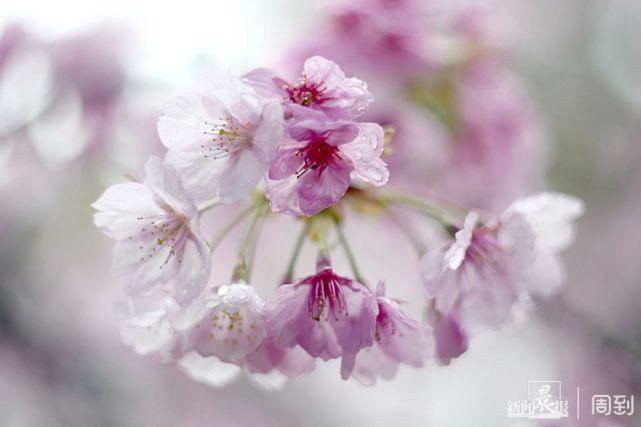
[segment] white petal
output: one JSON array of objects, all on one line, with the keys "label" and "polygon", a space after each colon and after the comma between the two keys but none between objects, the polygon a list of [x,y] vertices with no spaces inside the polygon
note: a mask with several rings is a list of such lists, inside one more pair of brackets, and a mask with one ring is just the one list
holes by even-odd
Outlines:
[{"label": "white petal", "polygon": [[580,199],[566,194],[549,192],[516,200],[509,206],[501,216],[502,221],[507,220],[511,215],[520,214],[524,216],[532,228],[537,238],[537,244],[541,249],[545,248],[556,252],[565,249],[573,242],[575,233],[573,222],[584,213],[584,204]]},{"label": "white petal", "polygon": [[94,222],[105,234],[114,239],[121,240],[137,234],[140,227],[140,222],[137,218],[164,214],[165,212],[157,206],[149,189],[143,184],[132,182],[128,182],[109,187],[103,194],[92,206],[98,211],[94,216]]},{"label": "white petal", "polygon": [[197,208],[191,195],[184,187],[180,174],[173,166],[169,164],[163,165],[158,157],[152,155],[148,160],[145,167],[147,180],[146,183],[161,199],[171,207],[174,212],[183,215],[187,218],[193,218],[197,213]]},{"label": "white petal", "polygon": [[174,149],[183,149],[192,146],[199,146],[210,139],[205,133],[209,130],[205,122],[211,121],[209,113],[216,113],[217,108],[220,112],[212,117],[217,118],[224,114],[224,105],[214,100],[209,100],[208,104],[210,105],[209,111],[205,108],[203,96],[195,93],[187,93],[174,98],[168,101],[164,106],[163,110],[164,114],[160,117],[157,126],[159,135],[162,142],[167,148]]},{"label": "white petal", "polygon": [[474,229],[478,221],[479,217],[476,212],[469,212],[465,219],[464,225],[463,229],[459,230],[455,235],[456,240],[445,253],[443,261],[443,265],[450,269],[455,270],[459,268],[465,257],[466,252],[470,245]]},{"label": "white petal", "polygon": [[378,186],[383,186],[389,181],[389,172],[385,163],[380,157],[383,150],[384,138],[383,130],[379,125],[372,123],[364,123],[360,125],[360,131],[356,139],[352,142],[342,145],[340,149],[341,153],[347,156],[353,162],[355,170],[351,173],[353,179],[360,179],[373,185]]},{"label": "white petal", "polygon": [[250,193],[258,184],[267,171],[268,164],[260,161],[253,150],[248,149],[244,149],[231,155],[225,169],[220,176],[220,184],[219,197],[223,203],[231,203],[248,197]]},{"label": "white petal", "polygon": [[202,153],[194,151],[185,151],[171,150],[166,154],[165,163],[172,166],[178,170],[184,185],[197,203],[202,203],[218,197],[220,176],[226,166],[227,160],[223,159],[214,160],[210,158],[205,158]]},{"label": "white petal", "polygon": [[234,364],[225,363],[214,357],[204,357],[195,352],[190,352],[181,359],[179,364],[188,374],[194,380],[213,387],[222,387],[232,382],[241,373],[242,369]]},{"label": "white petal", "polygon": [[288,381],[288,377],[281,373],[277,371],[271,372],[266,374],[256,373],[248,375],[248,379],[254,384],[260,388],[269,391],[274,391],[282,389]]}]

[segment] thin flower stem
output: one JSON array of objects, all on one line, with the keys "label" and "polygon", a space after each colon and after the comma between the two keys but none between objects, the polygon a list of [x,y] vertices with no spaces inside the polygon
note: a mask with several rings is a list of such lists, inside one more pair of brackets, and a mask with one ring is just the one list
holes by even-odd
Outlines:
[{"label": "thin flower stem", "polygon": [[202,214],[214,207],[220,205],[220,201],[217,197],[205,203],[200,207],[198,209],[199,214]]},{"label": "thin flower stem", "polygon": [[433,219],[446,229],[448,229],[453,225],[451,221],[446,218],[444,212],[423,199],[414,195],[394,192],[386,192],[376,196],[377,200],[382,206],[386,206],[390,204],[398,204],[406,206]]},{"label": "thin flower stem", "polygon": [[250,280],[253,269],[256,252],[259,238],[265,218],[265,216],[261,215],[256,226],[254,233],[249,246],[248,253],[248,268],[247,266],[248,274],[248,281]]},{"label": "thin flower stem", "polygon": [[383,205],[382,206],[386,213],[408,240],[411,244],[415,250],[418,256],[420,257],[427,251],[427,247],[422,240],[408,222],[399,217],[394,211],[387,206]]},{"label": "thin flower stem", "polygon": [[286,272],[283,278],[282,283],[290,283],[293,279],[294,270],[310,228],[310,222],[306,221],[303,228],[299,234],[295,244],[294,249],[290,258]]},{"label": "thin flower stem", "polygon": [[257,207],[253,203],[252,204],[239,213],[236,217],[220,230],[209,242],[209,246],[211,251],[213,252],[226,236],[241,222]]},{"label": "thin flower stem", "polygon": [[248,253],[250,249],[250,243],[254,237],[259,221],[266,212],[266,206],[263,202],[254,207],[255,208],[250,222],[246,225],[239,247],[237,261],[233,271],[231,280],[232,282],[243,281],[248,282],[249,276]]},{"label": "thin flower stem", "polygon": [[334,222],[336,226],[337,234],[339,241],[342,245],[353,273],[355,279],[360,283],[365,284],[364,278],[361,275],[355,259],[354,255],[343,231],[343,229],[338,218]]}]

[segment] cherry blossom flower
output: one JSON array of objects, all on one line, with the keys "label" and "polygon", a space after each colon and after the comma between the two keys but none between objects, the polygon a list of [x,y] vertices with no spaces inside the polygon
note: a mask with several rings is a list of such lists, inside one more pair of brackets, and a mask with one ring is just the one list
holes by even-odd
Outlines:
[{"label": "cherry blossom flower", "polygon": [[435,312],[435,310],[431,310],[428,314],[428,320],[432,328],[435,347],[435,355],[438,361],[443,365],[448,365],[451,361],[467,351],[469,343],[467,333],[462,329],[456,312],[450,312],[445,315]]},{"label": "cherry blossom flower", "polygon": [[527,279],[531,290],[542,296],[548,296],[556,293],[564,278],[564,269],[559,254],[571,245],[575,237],[574,221],[584,214],[584,204],[580,199],[561,193],[547,192],[515,200],[502,214],[500,218],[502,223],[510,223],[516,218],[523,216],[535,235],[535,255]]},{"label": "cherry blossom flower", "polygon": [[358,353],[353,371],[349,373],[365,385],[373,385],[376,381],[377,376],[387,380],[394,377],[401,363],[416,367],[421,367],[426,359],[431,355],[433,346],[428,327],[407,316],[396,301],[385,297],[385,287],[382,281],[378,286],[376,296],[378,308],[374,346],[363,349]]},{"label": "cherry blossom flower", "polygon": [[279,100],[283,100],[288,110],[294,115],[304,113],[306,109],[321,111],[331,119],[352,119],[362,115],[374,98],[364,82],[356,78],[347,78],[337,64],[318,55],[305,60],[303,74],[296,84],[289,83],[285,80],[277,76],[270,70],[262,68],[251,71],[244,76],[244,80],[255,88],[262,96],[271,96]]},{"label": "cherry blossom flower", "polygon": [[435,53],[426,42],[429,37],[426,30],[435,26],[430,19],[426,3],[419,0],[358,0],[347,2],[339,2],[330,9],[330,22],[329,31],[324,31],[321,37],[315,37],[313,41],[301,49],[303,55],[313,52],[319,53],[337,61],[349,70],[357,70],[366,74],[386,77],[388,82],[400,81],[404,78],[428,73],[434,59]]},{"label": "cherry blossom flower", "polygon": [[247,372],[257,374],[267,374],[276,371],[288,378],[293,378],[308,373],[312,372],[315,366],[315,359],[298,346],[291,348],[282,348],[275,345],[271,337],[267,336],[262,342],[260,346],[246,357],[244,366]]},{"label": "cherry blossom flower", "polygon": [[[498,328],[515,314],[532,295],[548,296],[559,288],[562,276],[549,267],[561,265],[557,258],[559,246],[550,245],[548,230],[554,225],[564,238],[562,246],[566,245],[571,237],[572,220],[579,216],[582,210],[580,202],[567,196],[544,194],[517,201],[498,220],[479,225],[479,215],[472,211],[467,217],[463,228],[457,232],[455,240],[443,247],[427,252],[421,260],[422,277],[428,297],[433,298],[436,310],[445,314],[453,312],[459,313],[462,327],[466,331],[475,331],[490,328]],[[541,215],[540,206],[548,207],[544,210],[549,216]]]},{"label": "cherry blossom flower", "polygon": [[293,283],[280,286],[275,295],[267,301],[265,308],[265,319],[267,332],[276,346],[283,348],[291,348],[299,345],[312,356],[325,360],[342,357],[341,376],[346,379],[353,369],[357,353],[363,348],[372,346],[375,334],[377,310],[375,296],[363,285],[350,279],[336,275],[329,266],[321,266],[316,274],[301,279]]},{"label": "cherry blossom flower", "polygon": [[116,304],[116,311],[121,319],[120,332],[124,343],[134,349],[140,355],[159,355],[163,361],[172,361],[183,354],[183,348],[182,343],[172,324],[172,319],[180,315],[180,306],[168,292],[159,292],[152,296],[123,298]]},{"label": "cherry blossom flower", "polygon": [[192,199],[183,186],[178,172],[170,165],[162,165],[158,157],[152,157],[146,162],[146,183],[129,182],[111,186],[92,206],[98,211],[94,217],[94,222],[105,234],[115,240],[113,269],[128,276],[128,293],[133,294],[147,294],[160,286],[173,283],[177,299],[181,303],[187,302],[198,294],[209,277],[210,268],[209,247],[200,232],[198,210]]},{"label": "cherry blossom flower", "polygon": [[208,288],[199,298],[194,301],[185,316],[189,324],[183,332],[189,348],[194,350],[203,357],[214,356],[225,362],[242,364],[246,355],[254,351],[261,343],[265,336],[265,329],[261,318],[264,302],[257,294],[254,288],[244,283],[240,282],[222,286]]},{"label": "cherry blossom flower", "polygon": [[383,129],[375,123],[331,122],[320,122],[308,119],[292,124],[288,129],[288,135],[292,140],[282,145],[269,170],[266,194],[274,211],[292,214],[313,215],[337,202],[345,193],[354,179],[358,179],[376,186],[382,186],[388,181],[389,175],[386,165],[380,158],[383,150]]},{"label": "cherry blossom flower", "polygon": [[250,87],[235,79],[230,78],[224,81],[213,81],[205,93],[186,93],[167,102],[158,123],[158,131],[163,144],[170,150],[165,160],[180,171],[186,186],[192,193],[197,201],[205,201],[218,197],[223,202],[228,203],[245,198],[253,190],[263,177],[282,137],[283,121],[282,107],[277,103],[263,103]]},{"label": "cherry blossom flower", "polygon": [[[471,212],[467,217],[463,228],[456,233],[456,239],[445,246],[428,252],[421,260],[422,277],[428,297],[433,298],[435,302],[435,308],[443,314],[458,310],[464,328],[497,328],[512,318],[512,308],[518,301],[520,294],[520,280],[534,255],[532,245],[533,235],[526,223],[522,220],[520,229],[511,230],[501,226],[498,230],[485,227],[478,227],[478,214]],[[510,241],[515,242],[512,247],[504,245],[506,234],[513,231],[516,236],[510,236]]]}]

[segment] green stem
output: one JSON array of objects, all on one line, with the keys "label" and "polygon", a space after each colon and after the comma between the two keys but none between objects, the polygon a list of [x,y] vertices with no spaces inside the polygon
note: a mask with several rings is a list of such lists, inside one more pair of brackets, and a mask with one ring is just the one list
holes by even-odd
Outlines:
[{"label": "green stem", "polygon": [[408,222],[399,217],[394,211],[387,206],[383,205],[382,206],[386,213],[404,235],[412,245],[416,252],[419,257],[420,257],[427,251],[427,247],[422,240]]},{"label": "green stem", "polygon": [[231,221],[225,226],[211,239],[209,243],[210,249],[213,252],[226,236],[241,222],[256,208],[255,204],[252,204],[246,208],[242,211]]},{"label": "green stem", "polygon": [[290,283],[293,279],[294,270],[302,249],[303,245],[305,241],[310,228],[310,222],[306,221],[303,228],[299,234],[295,244],[293,252],[290,258],[286,272],[283,279],[282,283]]},{"label": "green stem", "polygon": [[266,212],[266,205],[260,204],[254,208],[254,212],[250,221],[245,228],[239,247],[237,261],[232,274],[231,281],[234,282],[243,281],[248,282],[249,277],[248,253],[250,248],[250,243],[255,233],[260,219]]},{"label": "green stem", "polygon": [[247,266],[248,274],[248,282],[251,278],[251,274],[253,270],[254,263],[258,242],[259,238],[265,218],[263,214],[259,219],[257,224],[253,233],[253,237],[251,240],[248,251],[248,268]]},{"label": "green stem", "polygon": [[198,209],[199,214],[202,214],[214,207],[215,207],[221,204],[218,198],[209,201],[204,204],[200,207]]},{"label": "green stem", "polygon": [[409,194],[393,192],[386,192],[376,196],[377,201],[384,207],[391,204],[400,204],[411,208],[420,213],[429,217],[437,222],[446,229],[448,229],[453,225],[452,222],[445,217],[445,212],[419,197]]},{"label": "green stem", "polygon": [[355,279],[360,283],[365,284],[364,280],[360,272],[355,259],[354,255],[343,231],[343,229],[338,219],[335,219],[334,224],[335,222],[338,237],[339,241],[343,247],[349,264],[352,270]]}]

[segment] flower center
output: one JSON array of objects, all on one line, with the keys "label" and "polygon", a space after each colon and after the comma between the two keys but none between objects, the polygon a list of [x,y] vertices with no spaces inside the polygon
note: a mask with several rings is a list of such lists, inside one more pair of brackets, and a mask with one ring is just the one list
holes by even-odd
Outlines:
[{"label": "flower center", "polygon": [[299,83],[293,86],[287,85],[287,84],[282,87],[287,93],[289,100],[294,103],[304,106],[309,106],[313,104],[318,105],[330,99],[325,93],[326,88],[320,83],[314,83],[310,82],[304,77],[300,79]]},{"label": "flower center", "polygon": [[296,172],[297,179],[299,178],[309,171],[317,171],[319,177],[325,169],[335,161],[341,159],[338,147],[329,144],[325,141],[325,137],[321,135],[315,135],[309,142],[307,145],[297,150],[296,155],[303,158],[303,163]]},{"label": "flower center", "polygon": [[474,231],[470,245],[467,250],[465,256],[467,260],[478,265],[484,265],[482,264],[493,265],[497,263],[497,253],[501,251],[501,247],[496,238],[484,230],[477,230]]},{"label": "flower center", "polygon": [[214,160],[226,157],[236,151],[240,150],[250,142],[250,137],[242,125],[237,122],[233,117],[229,116],[221,118],[214,122],[204,122],[208,129],[202,133],[211,137],[208,143],[202,143],[200,147],[205,158],[214,159]]},{"label": "flower center", "polygon": [[[143,262],[152,258],[167,247],[168,251],[163,262],[159,265],[159,269],[163,269],[169,262],[171,258],[181,254],[184,246],[190,235],[189,229],[185,222],[184,218],[164,215],[156,215],[148,217],[138,217],[137,220],[143,224],[135,236],[129,236],[129,240],[137,239],[140,243],[139,248],[139,253],[140,261]],[[182,263],[182,258],[178,256],[178,264]]]},{"label": "flower center", "polygon": [[319,321],[324,312],[326,321],[331,313],[336,321],[342,315],[347,316],[347,306],[342,287],[351,283],[350,279],[345,278],[334,274],[331,268],[325,268],[316,274],[303,279],[298,283],[311,285],[312,288],[309,294],[307,303],[309,315],[313,320]]},{"label": "flower center", "polygon": [[389,317],[387,312],[385,308],[379,303],[378,307],[379,311],[376,320],[375,340],[380,341],[384,338],[396,334],[396,330],[395,326]]}]

